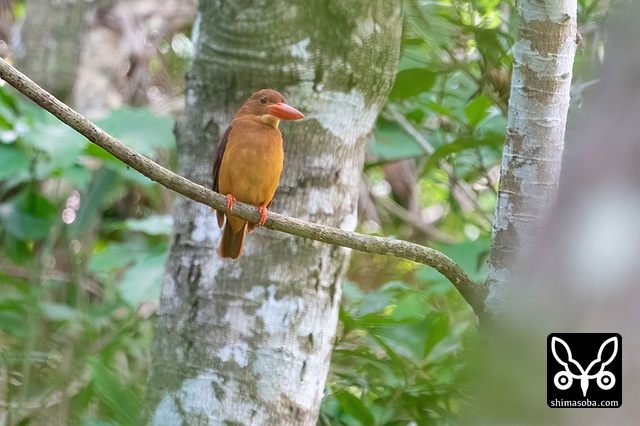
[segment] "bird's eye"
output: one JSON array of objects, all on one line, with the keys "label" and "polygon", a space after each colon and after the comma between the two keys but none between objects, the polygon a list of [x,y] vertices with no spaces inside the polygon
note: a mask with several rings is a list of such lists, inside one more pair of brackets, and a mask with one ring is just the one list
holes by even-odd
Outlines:
[{"label": "bird's eye", "polygon": [[262,104],[266,104],[267,102],[267,98],[265,97],[261,97],[260,99],[260,103]]}]

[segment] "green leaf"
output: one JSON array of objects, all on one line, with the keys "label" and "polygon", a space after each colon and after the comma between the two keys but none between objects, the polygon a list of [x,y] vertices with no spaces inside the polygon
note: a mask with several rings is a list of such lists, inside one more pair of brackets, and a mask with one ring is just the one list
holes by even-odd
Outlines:
[{"label": "green leaf", "polygon": [[106,160],[114,162],[119,162],[119,160],[111,154],[95,144],[91,143],[86,148],[85,153],[90,156],[100,159]]},{"label": "green leaf", "polygon": [[79,190],[85,191],[89,184],[91,180],[92,174],[90,170],[86,167],[75,164],[63,169],[60,173],[60,177],[66,180],[72,185]]},{"label": "green leaf", "polygon": [[465,108],[465,114],[468,120],[470,125],[473,127],[477,126],[489,113],[489,108],[493,106],[493,102],[485,95],[481,94],[468,104]]},{"label": "green leaf", "polygon": [[[4,232],[4,239],[3,254],[7,256],[10,260],[16,264],[21,265],[26,263],[31,258],[32,254],[32,250],[27,242],[16,238],[7,232]],[[0,209],[2,208],[0,205]]]},{"label": "green leaf", "polygon": [[422,41],[418,40],[414,42],[407,40],[403,40],[402,53],[398,68],[399,72],[406,70],[420,68],[424,68],[427,63],[425,59],[429,54]]},{"label": "green leaf", "polygon": [[103,403],[112,411],[113,419],[121,425],[136,425],[140,411],[141,405],[141,399],[139,394],[124,386],[119,377],[113,370],[104,365],[103,361],[96,357],[90,357],[88,361],[92,368],[92,378],[91,382],[96,394]]},{"label": "green leaf", "polygon": [[76,317],[77,311],[66,305],[56,303],[44,302],[40,302],[40,308],[44,316],[49,319],[53,321],[67,321],[72,319]]},{"label": "green leaf", "polygon": [[102,201],[117,179],[116,173],[102,166],[94,175],[86,191],[81,194],[81,204],[77,214],[76,220],[69,226],[69,234],[72,238],[76,238],[84,232],[90,225],[100,210]]},{"label": "green leaf", "polygon": [[128,219],[123,224],[125,229],[132,231],[142,232],[149,235],[171,235],[173,228],[173,219],[171,215],[152,215],[142,219]]},{"label": "green leaf", "polygon": [[471,279],[477,282],[484,282],[488,272],[487,260],[491,242],[489,238],[480,238],[474,241],[468,241],[453,245],[440,247],[440,251],[455,261],[469,275]]},{"label": "green leaf", "polygon": [[424,348],[423,357],[427,357],[434,347],[441,341],[449,334],[449,320],[447,316],[443,315],[435,315],[432,319],[426,332],[426,338],[424,344]]},{"label": "green leaf", "polygon": [[363,426],[375,425],[375,418],[365,404],[358,398],[346,390],[341,390],[334,393],[334,397],[338,400],[339,405],[342,412],[349,414],[359,421]]},{"label": "green leaf", "polygon": [[3,296],[5,297],[0,298],[0,310],[5,311],[13,311],[21,313],[28,309],[28,301],[24,298],[15,298],[9,297]]},{"label": "green leaf", "polygon": [[401,298],[396,302],[396,306],[389,316],[397,320],[404,320],[412,318],[424,318],[432,309],[432,308],[427,300],[414,292],[409,292],[405,296]]},{"label": "green leaf", "polygon": [[28,241],[42,239],[46,237],[56,220],[56,208],[46,199],[33,191],[20,194],[9,201],[0,205],[0,221],[2,221],[5,231],[14,237],[23,241]]},{"label": "green leaf", "polygon": [[355,317],[361,317],[376,312],[384,310],[388,306],[392,304],[393,294],[389,292],[374,291],[367,294],[364,297],[360,302],[354,311]]},{"label": "green leaf", "polygon": [[130,239],[125,242],[113,242],[108,244],[104,250],[93,255],[88,266],[89,270],[95,272],[107,272],[123,268],[138,261],[142,258],[148,255],[148,249],[146,243],[141,239]]},{"label": "green leaf", "polygon": [[357,284],[345,277],[343,280],[343,290],[342,295],[343,299],[351,302],[355,302],[361,300],[364,296],[363,291],[359,289]]},{"label": "green leaf", "polygon": [[[440,46],[451,45],[451,38],[449,35],[449,26],[444,18],[436,19],[425,18],[418,13],[418,9],[423,9],[424,13],[428,16],[437,12],[439,8],[423,6],[417,2],[405,2],[408,11],[405,15],[408,26],[417,37],[421,39],[424,45],[424,49],[432,58],[441,60]],[[449,4],[449,2],[428,2],[432,4]],[[412,10],[415,5],[415,10]]]},{"label": "green leaf", "polygon": [[24,135],[25,142],[38,149],[46,153],[50,159],[52,169],[66,168],[74,165],[89,143],[88,140],[71,128],[59,122],[50,122],[48,119],[47,122],[38,122],[27,131]]},{"label": "green leaf", "polygon": [[478,138],[482,139],[491,136],[500,137],[498,138],[504,139],[506,131],[506,124],[507,118],[500,113],[490,113],[484,118],[483,118],[474,131],[474,135]]},{"label": "green leaf", "polygon": [[451,143],[439,147],[429,158],[420,176],[425,176],[439,164],[440,160],[452,154],[456,154],[466,150],[485,146],[498,147],[502,145],[504,141],[504,137],[499,135],[492,135],[481,139],[475,138],[461,138]]},{"label": "green leaf", "polygon": [[133,307],[137,307],[142,302],[159,298],[165,267],[166,257],[166,252],[161,255],[152,256],[137,263],[125,272],[123,279],[118,288],[118,292],[121,298],[127,303]]},{"label": "green leaf", "polygon": [[355,326],[366,329],[376,329],[383,326],[398,326],[416,321],[414,317],[398,319],[389,315],[395,307],[391,305],[388,308],[388,312],[383,311],[367,314],[353,319]]},{"label": "green leaf", "polygon": [[[0,105],[6,108],[13,113],[17,110],[17,106],[15,97],[17,92],[12,88],[7,85],[7,86],[0,87]],[[14,118],[14,114],[4,118],[10,119]]]},{"label": "green leaf", "polygon": [[[394,366],[400,371],[404,371],[408,368],[413,367],[403,360],[409,355],[410,355],[410,351],[407,351],[406,347],[403,347],[396,344],[392,347],[385,341],[384,335],[380,334],[374,334],[373,337],[376,342],[381,346],[387,355]],[[396,350],[403,352],[404,358],[399,355]]]},{"label": "green leaf", "polygon": [[396,100],[407,99],[427,91],[432,88],[436,80],[437,74],[429,71],[423,68],[414,68],[400,71],[397,75],[396,79],[389,96],[389,100]]},{"label": "green leaf", "polygon": [[455,120],[459,120],[458,119],[457,117],[451,109],[442,105],[432,102],[425,102],[424,105],[426,107],[430,110],[436,113],[446,116]]},{"label": "green leaf", "polygon": [[423,148],[395,122],[391,122],[381,119],[378,123],[375,133],[375,138],[372,143],[368,146],[370,152],[375,155],[378,159],[387,161],[408,158],[424,156],[425,152]]},{"label": "green leaf", "polygon": [[430,323],[430,319],[423,319],[417,317],[404,320],[403,323],[398,322],[398,324],[381,326],[371,332],[381,338],[397,355],[401,355],[416,362],[422,361],[425,350],[425,334],[429,329]]},{"label": "green leaf", "polygon": [[147,108],[136,108],[125,107],[120,109],[112,111],[110,115],[102,120],[98,120],[96,124],[106,131],[134,150],[144,155],[150,156],[153,155],[156,148],[165,148],[169,149],[175,147],[175,138],[173,132],[174,121],[171,117],[165,116],[156,116]]},{"label": "green leaf", "polygon": [[[25,320],[26,313],[32,311],[31,301],[29,300],[29,296],[20,295],[17,297],[5,293],[15,294],[11,290],[4,287],[2,296],[0,294],[0,334],[23,339],[28,338],[29,328],[28,321]],[[5,350],[13,345],[3,347],[2,355],[6,354]],[[5,356],[2,357],[3,361]]]},{"label": "green leaf", "polygon": [[30,330],[24,317],[24,313],[29,308],[23,308],[22,310],[10,311],[4,309],[0,310],[0,329],[3,335],[24,340],[29,337]]},{"label": "green leaf", "polygon": [[17,119],[16,115],[14,110],[5,104],[0,102],[0,128],[7,130],[14,130],[14,123],[16,123]]},{"label": "green leaf", "polygon": [[487,66],[494,67],[501,63],[506,54],[509,45],[513,44],[513,40],[511,36],[497,29],[487,29],[475,27],[473,31],[478,49],[486,61]]},{"label": "green leaf", "polygon": [[29,158],[20,150],[14,146],[0,146],[0,180],[2,180],[13,177],[18,173],[23,173],[28,174],[30,166]]}]

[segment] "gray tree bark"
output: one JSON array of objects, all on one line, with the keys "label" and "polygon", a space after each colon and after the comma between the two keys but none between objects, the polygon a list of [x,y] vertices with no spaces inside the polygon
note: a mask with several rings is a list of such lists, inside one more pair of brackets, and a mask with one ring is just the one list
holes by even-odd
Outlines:
[{"label": "gray tree bark", "polygon": [[[341,289],[340,280],[348,259],[349,250],[262,229],[247,237],[244,253],[238,261],[222,261],[216,256],[220,233],[207,207],[179,196],[174,209],[175,227],[158,316],[144,417],[149,425],[277,424],[312,425],[316,423],[336,329]],[[271,210],[296,217],[346,229],[355,229],[359,176],[364,158],[364,144],[391,87],[397,65],[402,22],[400,2],[336,0],[306,3],[279,1],[201,2],[194,32],[195,53],[187,78],[187,111],[177,130],[181,175],[210,187],[213,152],[233,113],[254,90],[271,87],[284,93],[289,103],[307,115],[303,122],[282,123],[286,164]]]},{"label": "gray tree bark", "polygon": [[89,13],[96,8],[96,2],[84,0],[70,0],[44,1],[30,0],[26,2],[25,18],[20,31],[12,41],[17,67],[24,71],[30,78],[60,99],[66,102],[70,100],[76,77],[84,37],[88,27]]},{"label": "gray tree bark", "polygon": [[505,290],[521,269],[520,260],[529,258],[549,210],[554,204],[559,181],[569,100],[572,71],[578,35],[577,30],[577,0],[522,0],[518,2],[519,32],[514,48],[514,59],[511,92],[508,113],[507,133],[503,155],[499,190],[493,229],[488,280],[489,293],[485,301],[485,310],[491,313],[499,311],[504,304]]},{"label": "gray tree bark", "polygon": [[[527,267],[522,293],[513,298],[514,308],[500,322],[502,335],[492,335],[493,350],[482,370],[490,374],[488,381],[478,383],[484,399],[475,403],[484,414],[472,413],[467,424],[588,426],[636,424],[640,409],[634,397],[640,394],[640,365],[638,332],[640,296],[640,223],[637,218],[640,211],[640,135],[637,128],[637,119],[640,108],[640,50],[629,43],[640,36],[640,29],[636,24],[640,11],[640,1],[618,5],[609,20],[603,67],[596,85],[585,94],[583,109],[573,117],[567,139],[567,157],[564,164],[558,199]],[[619,333],[622,337],[622,376],[616,378],[622,385],[622,407],[615,409],[550,409],[545,405],[547,368],[545,345],[549,333]],[[595,397],[591,390],[599,386],[592,378],[586,398],[595,403],[606,402],[610,397]],[[598,348],[585,343],[585,347],[570,347],[574,354],[592,353],[595,359]],[[580,388],[579,380],[574,380],[573,389]]]}]

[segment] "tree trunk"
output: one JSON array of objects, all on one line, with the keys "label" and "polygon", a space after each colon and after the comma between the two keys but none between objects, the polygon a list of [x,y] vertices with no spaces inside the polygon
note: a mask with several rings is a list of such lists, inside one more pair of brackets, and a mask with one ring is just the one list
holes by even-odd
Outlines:
[{"label": "tree trunk", "polygon": [[[640,209],[640,136],[638,129],[638,113],[640,105],[640,49],[629,44],[640,37],[640,28],[636,25],[640,10],[640,2],[630,2],[616,7],[609,19],[603,68],[594,90],[589,90],[584,99],[584,108],[570,127],[570,155],[566,158],[558,204],[545,231],[535,263],[546,266],[533,271],[527,301],[538,315],[528,317],[529,324],[535,324],[539,330],[526,330],[528,339],[538,344],[551,332],[578,333],[619,333],[622,338],[622,375],[616,378],[622,385],[622,409],[550,410],[564,412],[545,424],[586,426],[635,424],[640,414],[640,405],[635,402],[635,395],[640,395],[640,341],[637,334],[640,321],[640,224],[638,217]],[[592,381],[586,398],[595,399],[590,388],[598,385]],[[533,373],[543,373],[544,365]]]},{"label": "tree trunk", "polygon": [[[262,229],[247,237],[244,253],[238,261],[220,260],[216,254],[220,234],[209,208],[179,196],[174,209],[175,227],[158,316],[145,411],[146,424],[160,425],[267,424],[315,425],[337,325],[342,276],[348,257],[349,250]],[[285,153],[284,171],[271,210],[303,219],[347,229],[355,229],[359,176],[363,164],[364,144],[391,87],[397,65],[402,22],[400,2],[335,0],[328,2],[200,2],[194,33],[195,55],[187,76],[187,114],[177,129],[181,175],[210,188],[213,152],[233,113],[254,90],[271,87],[284,93],[289,103],[307,116],[306,121],[281,124]]]},{"label": "tree trunk", "polygon": [[527,259],[530,255],[549,210],[553,206],[559,181],[573,65],[577,41],[576,0],[522,0],[517,3],[520,20],[518,37],[514,46],[514,59],[511,94],[509,103],[507,133],[502,162],[501,176],[493,230],[488,280],[489,294],[485,302],[486,311],[491,312],[499,311],[504,302],[504,293],[507,285],[520,270],[520,259]]},{"label": "tree trunk", "polygon": [[[639,39],[640,29],[636,24],[640,11],[639,1],[621,5],[609,18],[603,68],[596,85],[585,93],[584,104],[569,127],[568,152],[563,168],[558,200],[526,269],[525,286],[513,299],[510,315],[500,321],[500,335],[493,333],[488,365],[482,365],[482,372],[489,372],[490,378],[477,384],[484,398],[473,403],[485,414],[472,413],[467,424],[588,426],[636,424],[640,411],[634,396],[640,394],[640,341],[637,337],[640,320],[640,262],[640,223],[637,216],[640,211],[640,135],[637,128],[637,119],[640,106],[640,50],[629,46],[629,41]],[[544,402],[548,391],[553,388],[552,380],[547,383],[547,369],[555,356],[547,356],[546,347],[549,333],[616,333],[621,334],[622,375],[614,377],[622,386],[622,407],[618,409],[549,409]],[[584,347],[570,346],[576,360],[586,369],[599,352],[586,334]],[[612,401],[615,389],[609,395],[593,393],[599,387],[596,380],[590,379],[586,399],[596,404]],[[613,370],[602,361],[594,364],[590,373]],[[580,381],[574,379],[573,390],[580,388]],[[570,388],[564,401],[573,401]],[[603,358],[612,353],[604,351]]]},{"label": "tree trunk", "polygon": [[71,99],[71,95],[75,82],[84,36],[88,27],[88,15],[95,7],[94,2],[83,0],[70,0],[46,1],[28,0],[26,4],[25,17],[20,33],[14,38],[13,43],[17,66],[34,81],[63,101],[67,102]]}]

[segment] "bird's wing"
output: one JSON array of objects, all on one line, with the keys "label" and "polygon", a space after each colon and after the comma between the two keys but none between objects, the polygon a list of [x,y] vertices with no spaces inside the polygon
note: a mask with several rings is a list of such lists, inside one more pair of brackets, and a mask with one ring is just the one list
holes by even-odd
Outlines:
[{"label": "bird's wing", "polygon": [[227,129],[222,137],[217,149],[214,159],[212,174],[213,184],[213,189],[215,192],[219,192],[219,175],[223,157],[228,143],[230,133],[232,129],[231,124]]},{"label": "bird's wing", "polygon": [[[215,156],[214,161],[212,172],[213,191],[219,192],[219,177],[222,161],[228,142],[232,126],[230,125],[227,129],[222,137],[217,149]],[[224,222],[224,216],[221,212],[217,211],[216,214],[218,224],[221,229]]]}]

